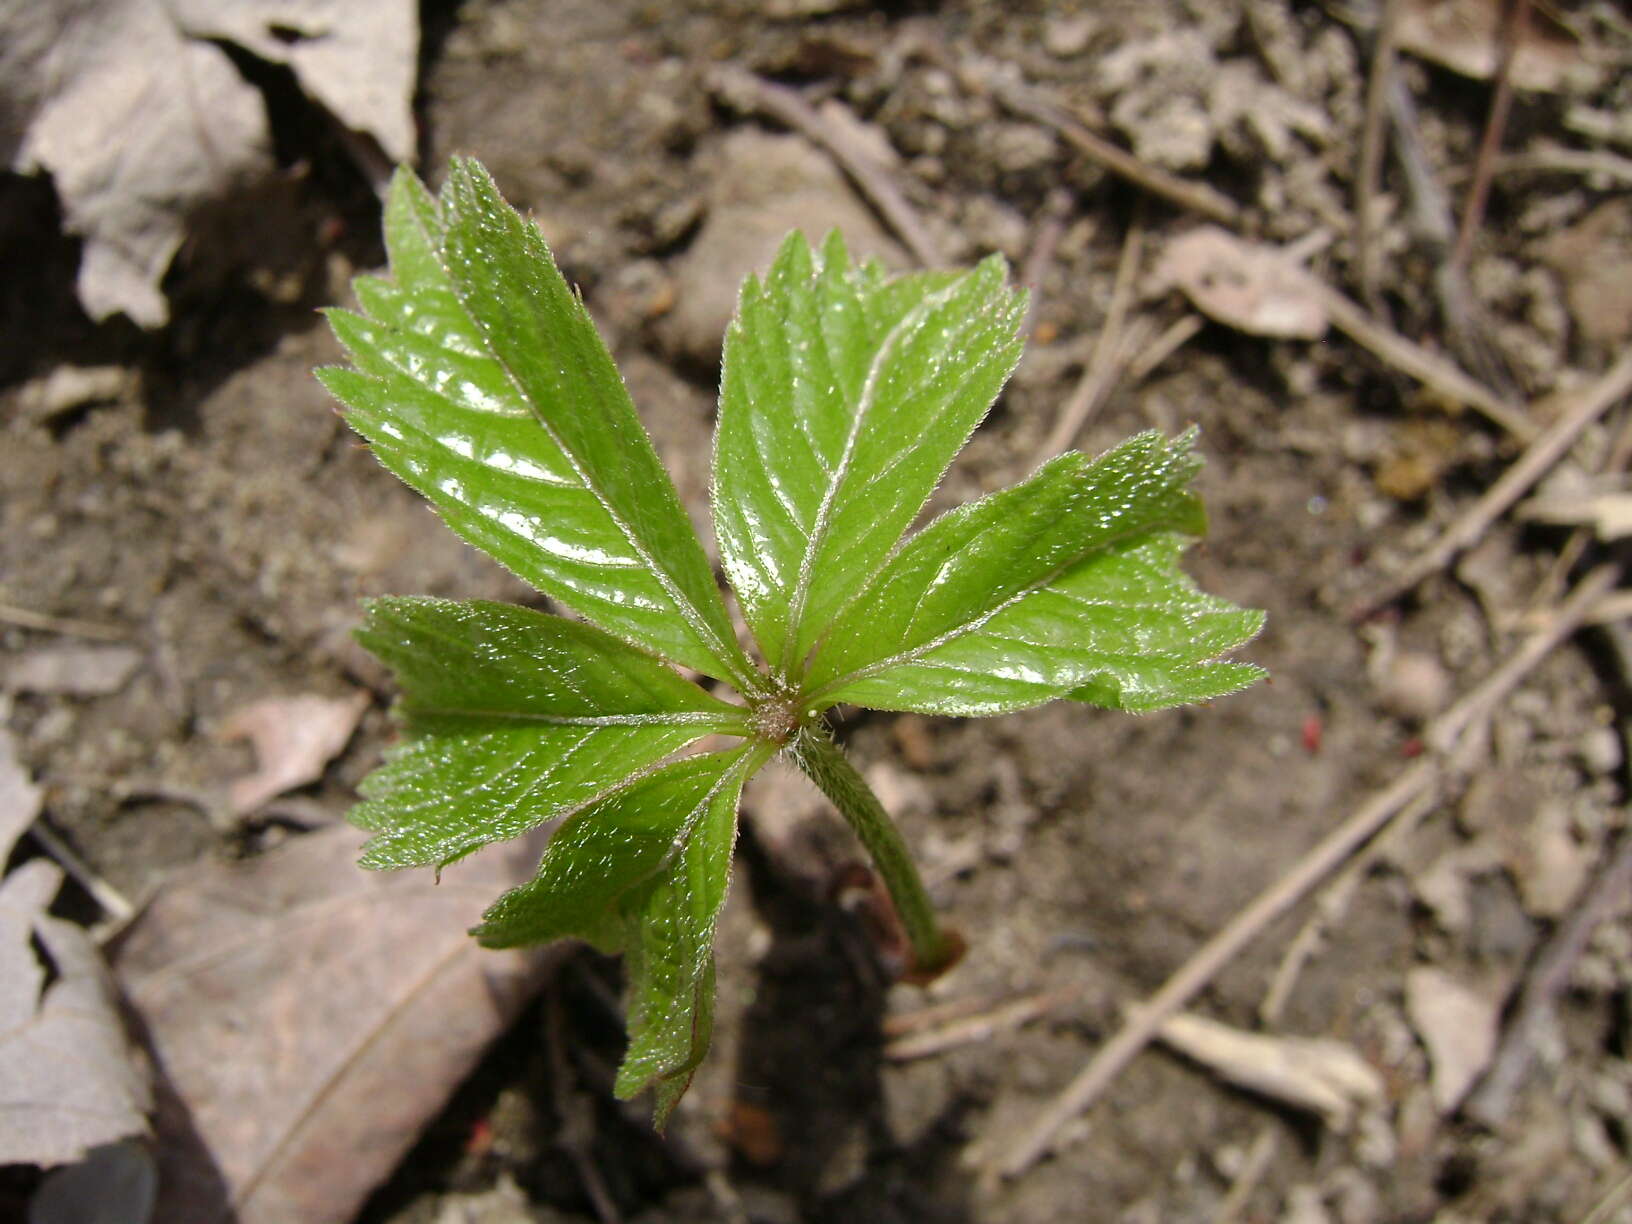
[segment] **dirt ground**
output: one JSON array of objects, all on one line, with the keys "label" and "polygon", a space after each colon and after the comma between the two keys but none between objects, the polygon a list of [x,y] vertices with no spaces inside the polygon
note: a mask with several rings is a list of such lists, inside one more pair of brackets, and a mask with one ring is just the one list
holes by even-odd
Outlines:
[{"label": "dirt ground", "polygon": [[[1532,1040],[1532,1073],[1486,1117],[1445,1096],[1456,1060],[1513,1026],[1519,997],[1625,837],[1625,655],[1618,629],[1595,627],[1545,655],[1495,712],[1483,744],[1355,874],[1343,899],[1303,900],[1229,961],[1189,1008],[1237,1030],[1339,1041],[1369,1066],[1375,1087],[1327,1114],[1224,1081],[1200,1059],[1157,1044],[1139,1055],[1045,1158],[1009,1180],[989,1170],[1143,998],[1376,791],[1435,753],[1426,724],[1494,671],[1609,548],[1588,537],[1561,563],[1572,528],[1503,516],[1451,563],[1366,621],[1351,615],[1512,465],[1524,443],[1333,329],[1318,339],[1264,337],[1211,321],[1149,371],[1121,369],[1073,444],[1096,453],[1140,428],[1200,425],[1211,533],[1187,564],[1204,587],[1269,615],[1246,655],[1274,679],[1212,706],[1133,718],[1062,705],[988,721],[849,713],[837,730],[918,849],[936,903],[969,940],[967,959],[929,991],[888,983],[860,923],[828,895],[846,835],[796,777],[773,771],[756,784],[721,939],[717,1048],[665,1140],[607,1091],[621,1044],[617,963],[575,953],[362,1212],[363,1221],[1184,1221],[1632,1221],[1632,934],[1624,889],[1576,956]],[[959,262],[995,249],[1038,272],[1032,350],[936,501],[962,500],[1027,473],[1096,350],[1131,234],[1142,244],[1121,327],[1147,340],[1194,312],[1156,273],[1163,248],[1199,218],[1110,173],[1049,124],[1004,104],[993,82],[1026,81],[1140,158],[1235,200],[1244,237],[1275,245],[1327,230],[1309,265],[1324,284],[1364,297],[1353,209],[1371,40],[1348,6],[1217,0],[1095,4],[899,4],[476,0],[424,13],[422,167],[434,183],[451,152],[474,153],[541,226],[598,318],[687,503],[703,523],[720,314],[765,233],[840,223],[905,267],[908,247],[817,146],[709,91],[708,68],[728,62],[846,108],[941,252]],[[7,265],[0,605],[116,629],[142,663],[116,693],[15,693],[8,722],[46,795],[46,819],[115,890],[141,901],[200,861],[250,855],[342,814],[390,736],[388,682],[348,639],[360,596],[390,592],[540,601],[452,535],[351,436],[309,371],[341,354],[313,308],[347,300],[350,275],[382,261],[371,192],[337,145],[297,114],[279,140],[287,178],[253,210],[254,234],[188,245],[168,284],[177,319],[160,334],[86,322],[72,303],[73,251],[39,183],[4,182]],[[1462,355],[1434,282],[1447,254],[1420,239],[1400,162],[1383,159],[1375,300],[1397,333],[1466,366],[1547,427],[1632,339],[1625,271],[1632,216],[1624,154],[1632,105],[1632,27],[1611,3],[1565,5],[1579,54],[1606,65],[1595,84],[1516,93],[1501,148],[1522,157],[1569,145],[1615,163],[1498,172],[1465,277],[1489,366]],[[266,695],[371,693],[357,732],[318,782],[237,823],[207,800],[252,760],[219,733],[232,712]],[[1475,165],[1492,86],[1402,55],[1422,147],[1458,215]],[[1589,426],[1553,475],[1569,490],[1625,464],[1626,404]],[[129,371],[109,400],[42,415],[30,391],[61,362]],[[1319,913],[1331,919],[1275,1016],[1260,1015],[1266,992],[1300,930]],[[9,619],[0,631],[9,658],[65,635]],[[944,1003],[996,1021],[972,1032],[922,1013]],[[1004,1024],[1000,1008],[1041,996],[1025,1022]],[[898,1043],[928,1031],[940,1047],[916,1056]]]}]

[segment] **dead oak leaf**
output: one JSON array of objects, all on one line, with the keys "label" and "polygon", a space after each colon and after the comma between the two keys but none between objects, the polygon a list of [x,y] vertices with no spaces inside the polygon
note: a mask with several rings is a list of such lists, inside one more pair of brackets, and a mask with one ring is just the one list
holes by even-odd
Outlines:
[{"label": "dead oak leaf", "polygon": [[303,91],[337,120],[365,165],[411,159],[414,149],[412,101],[419,37],[416,7],[407,0],[358,5],[347,0],[35,0],[0,7],[0,159],[22,174],[50,174],[69,231],[84,238],[77,292],[88,314],[99,320],[121,311],[142,327],[157,328],[169,319],[161,281],[201,207],[231,196],[273,173],[272,139],[265,101],[228,56],[228,45],[290,69]]},{"label": "dead oak leaf", "polygon": [[[150,1094],[145,1067],[132,1056],[119,1015],[109,974],[93,941],[82,928],[46,913],[62,882],[63,872],[47,859],[33,859],[0,881],[0,1162],[51,1166],[80,1160],[91,1148],[145,1131]],[[0,802],[11,804],[21,792],[27,819],[21,822],[10,812],[0,826],[5,845],[32,820],[38,797],[17,788],[9,736],[0,737]]]},{"label": "dead oak leaf", "polygon": [[1317,282],[1287,255],[1274,249],[1249,243],[1216,226],[1200,226],[1183,234],[1168,243],[1154,276],[1161,285],[1178,287],[1200,311],[1219,322],[1251,334],[1271,337],[1317,339],[1327,331],[1329,319]]},{"label": "dead oak leaf", "polygon": [[218,735],[225,740],[248,739],[253,746],[258,769],[233,781],[228,799],[234,815],[247,816],[277,796],[320,779],[327,764],[344,749],[370,699],[365,692],[342,698],[331,698],[313,694],[264,699],[233,711],[219,728]]},{"label": "dead oak leaf", "polygon": [[494,848],[448,869],[438,887],[426,873],[371,873],[353,865],[363,834],[339,825],[303,836],[247,863],[206,867],[167,891],[133,924],[116,957],[119,976],[141,1016],[162,1081],[156,1118],[162,1191],[155,1219],[252,1224],[349,1222],[365,1197],[390,1171],[491,1040],[517,1013],[559,952],[490,952],[464,934],[498,886],[514,885],[531,874],[537,855],[525,842]]}]

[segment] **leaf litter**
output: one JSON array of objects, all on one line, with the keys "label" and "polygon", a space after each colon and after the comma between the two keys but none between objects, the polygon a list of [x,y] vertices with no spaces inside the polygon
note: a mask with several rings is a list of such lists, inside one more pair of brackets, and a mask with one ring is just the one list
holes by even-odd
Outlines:
[{"label": "leaf litter", "polygon": [[129,929],[115,956],[119,979],[138,1014],[161,1082],[155,1119],[162,1176],[157,1219],[263,1224],[347,1222],[373,1188],[387,1175],[494,1036],[516,1016],[553,962],[550,954],[483,951],[465,933],[495,888],[530,876],[537,851],[523,842],[490,851],[446,871],[439,886],[427,873],[366,873],[354,867],[361,834],[338,826],[301,836],[249,862],[205,866],[163,892]]},{"label": "leaf litter", "polygon": [[[115,998],[112,979],[93,940],[83,928],[47,913],[63,881],[63,871],[47,859],[36,857],[0,880],[0,1113],[0,1162],[54,1166],[80,1160],[91,1148],[146,1131],[150,1096],[147,1069],[129,1047]],[[17,839],[38,816],[43,793],[31,783],[18,760],[11,733],[0,730],[0,863],[9,857]]]},{"label": "leaf litter", "polygon": [[0,108],[12,113],[0,135],[0,154],[17,173],[49,175],[63,208],[65,227],[85,240],[78,280],[79,298],[93,320],[123,313],[143,328],[159,328],[170,318],[161,283],[198,210],[271,175],[275,166],[266,104],[227,53],[229,43],[271,63],[287,63],[299,84],[359,141],[375,141],[388,160],[412,157],[414,127],[410,107],[417,65],[418,17],[406,0],[360,6],[340,0],[214,0],[210,3],[164,3],[159,0],[48,0],[5,7],[0,23]]}]

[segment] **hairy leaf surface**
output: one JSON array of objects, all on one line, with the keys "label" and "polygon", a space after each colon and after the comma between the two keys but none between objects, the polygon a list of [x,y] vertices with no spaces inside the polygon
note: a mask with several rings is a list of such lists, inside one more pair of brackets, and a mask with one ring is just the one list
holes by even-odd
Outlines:
[{"label": "hairy leaf surface", "polygon": [[1177,565],[1183,534],[1198,535],[1206,528],[1200,504],[1188,488],[1197,468],[1189,434],[1171,442],[1152,432],[1137,436],[1092,462],[1078,452],[1061,455],[1020,484],[943,515],[908,542],[838,621],[817,653],[809,680],[813,707],[843,700],[877,708],[965,715],[994,714],[1069,695],[1122,709],[1147,710],[1235,691],[1259,673],[1247,665],[1211,662],[1256,633],[1262,617],[1198,593]]},{"label": "hairy leaf surface", "polygon": [[653,1085],[659,1088],[657,1123],[661,1125],[710,1045],[713,999],[713,931],[728,885],[740,795],[745,778],[771,755],[765,749],[745,748],[682,759],[620,790],[573,817],[551,839],[536,879],[507,893],[491,907],[474,933],[487,946],[507,948],[567,936],[583,938],[606,951],[623,951],[628,982],[629,1047],[617,1079],[617,1094],[628,1098]]},{"label": "hairy leaf surface", "polygon": [[712,697],[665,666],[597,628],[512,605],[416,598],[371,600],[358,639],[393,668],[406,694],[400,706],[410,738],[363,785],[365,801],[352,810],[352,821],[379,834],[368,843],[362,862],[374,868],[446,863],[484,844],[511,837],[593,802],[632,776],[707,733],[744,731],[744,711]]},{"label": "hairy leaf surface", "polygon": [[[1218,696],[1256,680],[1258,668],[1221,658],[1256,633],[1262,616],[1199,592],[1178,566],[1186,541],[1204,531],[1190,438],[1143,434],[1099,458],[1063,454],[1018,485],[946,514],[903,543],[902,537],[1018,362],[1023,301],[995,256],[971,270],[889,276],[876,264],[854,265],[837,233],[818,250],[791,234],[763,279],[748,278],[726,340],[711,493],[722,563],[762,658],[743,651],[702,549],[581,301],[561,277],[536,229],[507,206],[479,165],[456,158],[439,200],[406,170],[394,179],[385,216],[392,277],[357,280],[358,312],[330,312],[353,365],[319,372],[384,464],[432,501],[457,533],[593,624],[501,604],[401,598],[371,601],[359,639],[397,672],[406,740],[366,782],[351,819],[374,833],[362,860],[369,867],[448,863],[483,845],[559,820],[533,879],[498,898],[472,933],[496,949],[576,936],[626,958],[630,1044],[614,1088],[624,1097],[652,1087],[660,1126],[708,1049],[714,1010],[714,926],[727,889],[743,783],[777,751],[822,733],[822,711],[838,702],[942,714],[992,714],[1065,698],[1136,711]],[[851,786],[823,786],[875,854],[924,966],[944,962],[936,922],[904,844],[858,776]],[[728,705],[682,676],[670,662],[736,685],[747,706]],[[687,746],[711,733],[741,737],[735,749],[680,756]]]},{"label": "hairy leaf surface", "polygon": [[1019,357],[1023,295],[1005,287],[1003,264],[995,257],[960,275],[929,273],[887,279],[878,264],[854,266],[836,233],[815,254],[798,233],[789,236],[764,280],[749,278],[725,342],[714,468],[714,511],[722,561],[750,626],[773,669],[791,677],[831,617],[850,600],[888,555],[992,402]]},{"label": "hairy leaf surface", "polygon": [[320,377],[387,467],[433,502],[453,529],[533,585],[617,636],[695,669],[752,688],[754,671],[738,647],[705,555],[581,301],[563,280],[536,228],[503,203],[486,172],[473,162],[455,159],[439,204],[407,169],[394,178],[385,221],[394,281],[362,278],[356,288],[364,314],[333,310],[329,319],[356,367],[322,369]]}]

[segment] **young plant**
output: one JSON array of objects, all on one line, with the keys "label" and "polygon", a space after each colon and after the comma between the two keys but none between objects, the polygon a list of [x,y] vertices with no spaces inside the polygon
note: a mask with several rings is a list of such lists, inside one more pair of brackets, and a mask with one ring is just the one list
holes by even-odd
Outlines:
[{"label": "young plant", "polygon": [[[940,715],[997,715],[1062,698],[1134,712],[1219,697],[1252,683],[1260,669],[1219,658],[1257,633],[1262,616],[1197,591],[1176,564],[1187,540],[1204,531],[1190,432],[1173,440],[1144,432],[1097,459],[1066,452],[1021,481],[906,532],[1020,358],[1023,300],[995,255],[971,270],[888,276],[875,264],[854,265],[837,233],[816,249],[791,234],[763,279],[749,278],[727,335],[713,459],[713,514],[721,561],[756,651],[744,650],[702,547],[580,299],[564,281],[537,229],[509,207],[476,161],[455,159],[438,199],[408,170],[395,175],[384,216],[392,279],[357,279],[359,312],[329,313],[353,364],[317,372],[383,464],[434,503],[449,527],[582,620],[491,602],[392,597],[370,600],[358,636],[398,677],[405,740],[366,782],[352,821],[374,833],[361,858],[366,867],[446,866],[483,846],[560,819],[534,879],[498,898],[472,933],[491,948],[576,937],[626,958],[629,1041],[615,1090],[625,1098],[653,1086],[661,1126],[707,1050],[711,1030],[714,923],[727,889],[743,783],[783,752],[835,803],[873,857],[924,973],[953,955],[899,832],[828,733],[823,713],[838,703]],[[733,747],[686,754],[703,737],[730,737]]]}]

